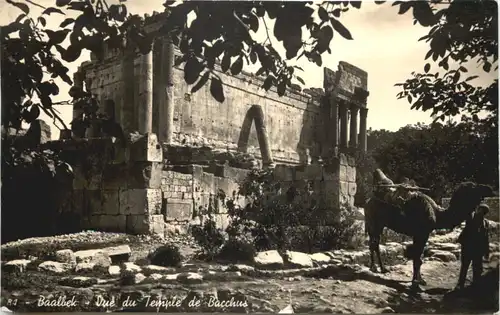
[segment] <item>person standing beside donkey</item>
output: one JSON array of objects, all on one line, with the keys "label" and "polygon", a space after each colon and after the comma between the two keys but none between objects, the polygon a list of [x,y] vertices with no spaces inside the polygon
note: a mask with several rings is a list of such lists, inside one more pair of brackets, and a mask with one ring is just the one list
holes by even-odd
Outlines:
[{"label": "person standing beside donkey", "polygon": [[456,289],[461,289],[464,287],[467,274],[470,265],[472,262],[473,276],[472,284],[475,285],[480,278],[483,270],[482,257],[489,258],[489,241],[488,224],[484,217],[489,212],[489,207],[485,204],[480,204],[474,213],[471,219],[467,220],[465,228],[458,237],[458,241],[461,245],[461,265],[459,279]]}]

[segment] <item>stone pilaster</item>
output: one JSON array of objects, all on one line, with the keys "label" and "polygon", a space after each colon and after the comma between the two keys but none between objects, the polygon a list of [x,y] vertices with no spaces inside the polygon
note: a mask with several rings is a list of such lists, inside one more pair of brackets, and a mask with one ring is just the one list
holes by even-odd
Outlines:
[{"label": "stone pilaster", "polygon": [[135,108],[135,75],[134,71],[135,53],[133,50],[130,49],[125,51],[121,63],[122,99],[121,106],[122,104],[120,119],[120,123],[125,133],[132,132],[136,130],[136,124],[137,118]]},{"label": "stone pilaster", "polygon": [[348,145],[348,108],[346,103],[344,102],[340,102],[339,104],[340,124],[340,147],[345,149]]},{"label": "stone pilaster", "polygon": [[331,119],[330,133],[331,131],[330,138],[332,149],[334,153],[339,144],[338,134],[339,128],[339,107],[337,101],[335,100],[333,96],[330,97],[331,107],[331,111],[330,115]]},{"label": "stone pilaster", "polygon": [[357,122],[359,107],[355,106],[357,105],[352,104],[350,110],[351,114],[350,119],[350,141],[349,146],[353,148],[357,148],[358,144],[358,133]]},{"label": "stone pilaster", "polygon": [[157,92],[158,98],[158,112],[155,112],[155,115],[158,115],[158,140],[162,143],[171,144],[174,127],[173,125],[174,121],[174,90],[173,69],[175,56],[174,53],[174,47],[170,39],[166,38],[161,38],[159,48],[159,59],[160,61],[157,67],[159,74],[158,78],[159,80]]},{"label": "stone pilaster", "polygon": [[366,135],[367,129],[367,117],[368,109],[366,108],[361,108],[360,111],[360,140],[359,138],[360,145],[360,149],[364,152],[368,151],[367,150],[367,133]]}]

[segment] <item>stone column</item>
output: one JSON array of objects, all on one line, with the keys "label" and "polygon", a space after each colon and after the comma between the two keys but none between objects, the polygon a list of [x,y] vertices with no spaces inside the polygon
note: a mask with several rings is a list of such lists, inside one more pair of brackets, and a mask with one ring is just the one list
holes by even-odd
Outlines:
[{"label": "stone column", "polygon": [[351,113],[350,122],[350,141],[349,146],[355,148],[358,146],[358,137],[357,120],[359,108],[356,105],[352,104],[350,109]]},{"label": "stone column", "polygon": [[134,72],[135,64],[134,66],[135,58],[135,53],[132,49],[127,49],[124,53],[124,55],[121,61],[122,89],[122,96],[120,122],[124,132],[126,133],[136,130],[136,123],[135,98],[135,70]]},{"label": "stone column", "polygon": [[138,115],[138,130],[140,134],[152,133],[153,100],[153,51],[150,52],[141,56],[140,70],[141,78],[139,82],[139,92]]},{"label": "stone column", "polygon": [[332,96],[330,98],[331,108],[330,106],[331,111],[330,116],[332,125],[330,126],[331,130],[330,141],[331,141],[332,151],[335,152],[335,148],[338,147],[339,143],[338,139],[339,123],[339,108],[337,100]]},{"label": "stone column", "polygon": [[348,108],[346,103],[342,101],[339,105],[340,123],[340,147],[345,148],[348,146]]},{"label": "stone column", "polygon": [[170,144],[173,138],[174,125],[174,109],[175,105],[174,100],[174,82],[173,75],[175,59],[174,46],[170,38],[166,38],[163,42],[162,57],[162,62],[161,66],[162,72],[165,78],[163,90],[164,90],[164,96],[163,105],[160,106],[160,111],[163,111],[159,121],[160,125],[160,129],[164,132],[160,132],[160,143],[164,142]]},{"label": "stone column", "polygon": [[360,108],[360,140],[359,138],[360,144],[360,149],[364,152],[368,151],[367,150],[367,136],[366,132],[367,120],[367,115],[368,109],[366,108]]}]

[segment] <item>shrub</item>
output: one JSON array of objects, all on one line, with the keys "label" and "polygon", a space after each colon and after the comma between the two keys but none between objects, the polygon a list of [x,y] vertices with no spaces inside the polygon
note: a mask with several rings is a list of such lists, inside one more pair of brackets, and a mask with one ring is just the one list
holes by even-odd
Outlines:
[{"label": "shrub", "polygon": [[[224,201],[231,219],[231,224],[227,231],[230,238],[242,235],[247,239],[252,242],[257,250],[265,250],[276,249],[282,251],[289,249],[311,252],[318,249],[350,248],[359,246],[359,241],[353,242],[360,230],[355,224],[355,210],[348,206],[344,206],[338,211],[333,211],[326,205],[312,182],[304,181],[298,181],[292,186],[276,181],[273,177],[271,170],[253,170],[240,185],[240,189],[238,194],[233,193],[232,198],[227,198],[223,191],[219,193],[219,198]],[[243,207],[236,201],[241,196],[250,201]]]},{"label": "shrub", "polygon": [[178,247],[174,245],[163,245],[155,250],[152,254],[151,252],[149,259],[152,264],[167,267],[176,267],[180,265],[182,261],[182,256],[180,252]]},{"label": "shrub", "polygon": [[222,230],[217,228],[214,220],[208,219],[200,226],[194,226],[192,229],[192,234],[195,240],[201,248],[201,253],[205,258],[210,259],[214,258],[224,243],[225,239],[224,235]]},{"label": "shrub", "polygon": [[218,259],[234,263],[241,263],[252,262],[256,254],[256,250],[254,244],[246,240],[235,238],[230,238],[224,245],[221,249],[217,256]]}]

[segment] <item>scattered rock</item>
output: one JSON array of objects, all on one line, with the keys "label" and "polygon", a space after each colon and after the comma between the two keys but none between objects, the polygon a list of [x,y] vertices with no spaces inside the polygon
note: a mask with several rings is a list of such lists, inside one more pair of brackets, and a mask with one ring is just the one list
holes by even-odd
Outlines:
[{"label": "scattered rock", "polygon": [[457,257],[452,253],[447,251],[437,250],[430,250],[431,257],[437,258],[438,259],[444,262],[456,261],[457,259]]},{"label": "scattered rock", "polygon": [[3,267],[4,271],[9,272],[25,272],[28,264],[32,262],[31,261],[26,259],[17,259],[19,260],[15,260],[7,262]]},{"label": "scattered rock", "polygon": [[89,287],[98,283],[98,280],[94,278],[90,277],[87,277],[80,276],[76,277],[68,277],[64,278],[59,281],[59,284],[78,288]]},{"label": "scattered rock", "polygon": [[131,249],[129,245],[119,245],[121,246],[109,247],[105,248],[103,251],[108,254],[113,264],[114,263],[115,264],[128,261],[131,255]]},{"label": "scattered rock", "polygon": [[163,277],[164,280],[171,281],[176,281],[178,278],[180,274],[178,273],[176,274],[168,274]]},{"label": "scattered rock", "polygon": [[150,274],[148,278],[149,279],[153,281],[157,281],[163,278],[163,275],[156,273],[152,273],[154,274]]},{"label": "scattered rock", "polygon": [[93,268],[97,268],[108,269],[111,264],[111,259],[107,253],[105,252],[98,252],[92,257],[91,262],[94,263],[95,267]]},{"label": "scattered rock", "polygon": [[329,256],[323,253],[316,253],[314,254],[310,254],[309,256],[313,262],[318,263],[329,263],[332,258]]},{"label": "scattered rock", "polygon": [[137,284],[141,283],[142,282],[146,279],[146,276],[141,273],[138,273],[134,275],[134,283]]},{"label": "scattered rock", "polygon": [[301,252],[291,251],[286,251],[286,258],[287,264],[288,264],[294,267],[304,268],[313,267],[313,262],[310,256],[307,254]]},{"label": "scattered rock", "polygon": [[60,250],[56,251],[55,256],[57,262],[71,264],[75,264],[76,266],[76,257],[73,251],[69,249],[62,249],[64,250]]},{"label": "scattered rock", "polygon": [[227,271],[241,271],[246,273],[250,273],[255,271],[255,269],[254,267],[242,264],[236,264],[228,267]]},{"label": "scattered rock", "polygon": [[122,264],[122,269],[125,271],[137,273],[142,271],[142,268],[131,262],[126,262]]},{"label": "scattered rock", "polygon": [[76,258],[76,262],[78,263],[83,262],[92,262],[93,257],[99,253],[100,253],[104,252],[100,249],[93,249],[89,250],[86,250],[78,251],[74,253]]},{"label": "scattered rock", "polygon": [[120,273],[120,266],[114,265],[108,267],[108,273],[111,275],[119,275]]},{"label": "scattered rock", "polygon": [[75,268],[75,271],[78,272],[89,272],[93,270],[95,265],[95,263],[78,263]]},{"label": "scattered rock", "polygon": [[461,249],[459,244],[449,243],[434,243],[433,246],[436,249],[444,251],[452,251]]},{"label": "scattered rock", "polygon": [[255,256],[254,261],[257,266],[262,267],[279,267],[283,266],[284,262],[283,259],[278,252],[279,251],[274,250],[270,250],[268,251],[260,252]]},{"label": "scattered rock", "polygon": [[171,272],[175,269],[166,267],[154,265],[147,265],[142,267],[142,271],[143,271],[145,275],[150,275],[156,273],[164,274],[165,273]]},{"label": "scattered rock", "polygon": [[390,307],[386,307],[380,311],[382,312],[380,313],[395,313],[395,311]]},{"label": "scattered rock", "polygon": [[200,283],[203,281],[203,277],[201,274],[197,273],[188,272],[188,273],[179,274],[177,277],[177,281],[188,284]]},{"label": "scattered rock", "polygon": [[56,273],[63,273],[72,268],[68,265],[63,263],[52,261],[45,261],[38,266],[39,271],[44,271]]}]

